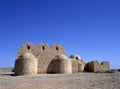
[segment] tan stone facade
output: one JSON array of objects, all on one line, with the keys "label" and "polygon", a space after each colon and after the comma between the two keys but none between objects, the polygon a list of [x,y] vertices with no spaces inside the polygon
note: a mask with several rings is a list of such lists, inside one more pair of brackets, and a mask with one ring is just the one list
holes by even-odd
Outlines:
[{"label": "tan stone facade", "polygon": [[48,68],[51,70],[47,73],[64,73],[68,74],[72,73],[72,69],[71,66],[72,68],[71,62],[72,61],[65,56],[66,55],[60,54],[56,56],[55,59],[53,59]]},{"label": "tan stone facade", "polygon": [[18,50],[18,58],[15,62],[15,74],[18,75],[36,74],[49,73],[76,73],[86,71],[94,72],[101,71],[109,71],[110,69],[109,64],[108,62],[104,62],[100,64],[97,62],[96,61],[92,62],[85,63],[81,58],[79,55],[75,54],[72,55],[68,58],[66,55],[66,50],[59,44],[55,44],[51,46],[51,47],[44,43],[40,44],[37,46],[36,47],[33,43],[27,42],[28,43],[24,43]]},{"label": "tan stone facade", "polygon": [[37,64],[38,62],[37,58],[35,58],[33,54],[29,53],[25,53],[19,57],[15,62],[15,74],[18,75],[26,75],[37,74],[37,66],[38,68]]},{"label": "tan stone facade", "polygon": [[29,42],[28,43],[24,43],[18,50],[18,57],[22,55],[27,52],[30,53],[32,53],[38,60],[38,73],[46,73],[50,71],[47,71],[48,67],[51,62],[55,57],[57,55],[62,54],[66,55],[66,51],[65,50],[62,46],[63,45],[57,44],[55,44],[50,47],[46,44],[42,43],[37,46],[38,47],[34,46],[34,44]]},{"label": "tan stone facade", "polygon": [[88,62],[86,65],[86,66],[85,70],[89,72],[106,72],[110,71],[110,67],[109,62],[106,61],[104,62],[99,63],[98,61],[90,61],[92,62]]},{"label": "tan stone facade", "polygon": [[72,63],[72,73],[74,73],[83,72],[84,70],[84,62],[79,55],[75,54],[71,55],[69,59],[71,59]]}]

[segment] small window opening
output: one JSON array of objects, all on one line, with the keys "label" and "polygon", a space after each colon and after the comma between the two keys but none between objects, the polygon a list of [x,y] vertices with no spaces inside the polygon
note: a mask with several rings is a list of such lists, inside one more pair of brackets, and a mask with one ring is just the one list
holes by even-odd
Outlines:
[{"label": "small window opening", "polygon": [[59,50],[58,46],[57,48],[56,46],[56,50]]},{"label": "small window opening", "polygon": [[30,46],[27,46],[27,49],[30,50]]},{"label": "small window opening", "polygon": [[77,60],[80,58],[76,57]]},{"label": "small window opening", "polygon": [[101,65],[105,64],[103,63],[102,61]]},{"label": "small window opening", "polygon": [[45,50],[45,48],[46,47],[42,46],[42,50]]}]

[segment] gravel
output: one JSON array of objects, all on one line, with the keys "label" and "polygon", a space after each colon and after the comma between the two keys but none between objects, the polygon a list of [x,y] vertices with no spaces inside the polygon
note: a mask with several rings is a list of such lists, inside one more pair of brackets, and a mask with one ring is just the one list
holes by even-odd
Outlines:
[{"label": "gravel", "polygon": [[13,75],[15,73],[10,71],[14,69],[12,68],[5,68],[1,69],[0,67],[0,89],[120,89],[120,72],[108,73],[86,73],[70,74],[43,74],[33,75],[19,76],[15,76]]},{"label": "gravel", "polygon": [[8,74],[1,74],[0,77],[0,89],[120,89],[120,72],[117,72],[113,73],[86,73],[70,74],[41,74],[35,75],[19,76],[12,76],[7,73]]}]

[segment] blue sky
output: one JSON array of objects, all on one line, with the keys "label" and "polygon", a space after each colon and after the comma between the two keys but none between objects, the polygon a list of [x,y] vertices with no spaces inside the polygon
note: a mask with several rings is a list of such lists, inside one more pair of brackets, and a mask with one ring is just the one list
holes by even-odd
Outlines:
[{"label": "blue sky", "polygon": [[94,60],[103,61],[109,61],[111,65],[111,68],[120,68],[120,35],[119,37],[120,31],[120,4],[119,0],[0,0],[0,67],[12,67],[14,66],[14,62],[17,57],[17,49],[25,42],[33,42],[36,46],[40,43],[46,43],[49,45],[51,45],[55,43],[59,43],[63,45],[67,52],[67,56],[70,56],[72,54],[78,54],[87,62]]}]

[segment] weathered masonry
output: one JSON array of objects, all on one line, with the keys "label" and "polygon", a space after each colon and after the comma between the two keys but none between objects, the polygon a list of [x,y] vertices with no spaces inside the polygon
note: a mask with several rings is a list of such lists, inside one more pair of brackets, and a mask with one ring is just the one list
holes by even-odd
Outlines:
[{"label": "weathered masonry", "polygon": [[106,72],[110,71],[110,67],[109,62],[105,61],[100,63],[97,61],[90,61],[92,62],[88,62],[86,66],[86,71],[91,72]]},{"label": "weathered masonry", "polygon": [[[18,75],[25,75],[34,74],[51,73],[65,73],[69,74],[72,73],[76,73],[86,71],[90,71],[95,72],[99,69],[97,65],[95,67],[95,63],[89,63],[91,62],[86,63],[82,60],[80,56],[75,54],[72,55],[68,58],[66,55],[66,51],[63,47],[63,46],[59,44],[55,44],[51,46],[51,47],[44,43],[42,43],[37,46],[36,47],[33,43],[27,42],[28,43],[24,43],[18,50],[18,59],[16,59],[15,64],[15,74]],[[107,61],[106,63],[102,63],[105,65],[101,67],[101,70],[102,71],[103,71],[102,69],[106,69],[104,71],[109,71],[109,64]]]}]

